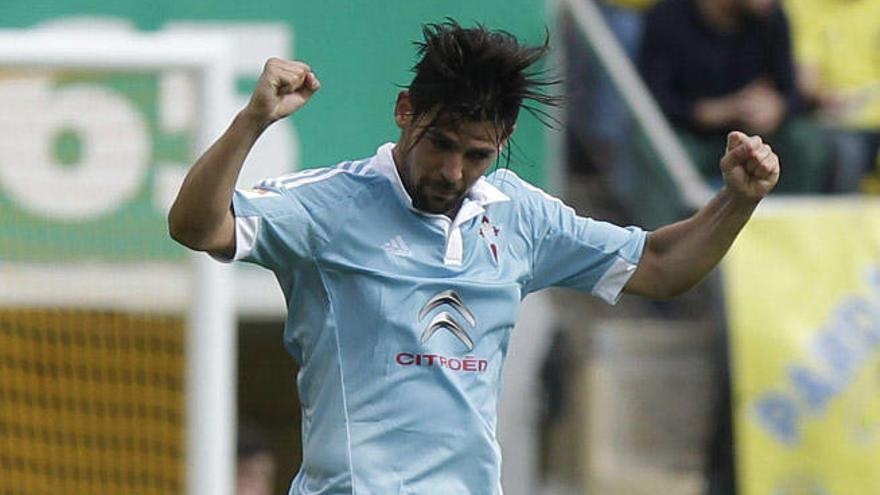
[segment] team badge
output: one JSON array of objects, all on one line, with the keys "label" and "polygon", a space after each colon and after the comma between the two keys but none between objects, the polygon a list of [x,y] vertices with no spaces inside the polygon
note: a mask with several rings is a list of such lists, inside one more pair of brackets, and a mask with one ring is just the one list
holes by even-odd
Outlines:
[{"label": "team badge", "polygon": [[280,196],[278,193],[269,189],[258,186],[256,186],[250,189],[245,189],[240,191],[246,198],[251,199],[265,198],[272,197],[276,197]]},{"label": "team badge", "polygon": [[500,229],[499,227],[492,225],[488,217],[484,215],[482,218],[479,232],[481,237],[484,239],[488,246],[495,262],[498,263],[499,257]]}]

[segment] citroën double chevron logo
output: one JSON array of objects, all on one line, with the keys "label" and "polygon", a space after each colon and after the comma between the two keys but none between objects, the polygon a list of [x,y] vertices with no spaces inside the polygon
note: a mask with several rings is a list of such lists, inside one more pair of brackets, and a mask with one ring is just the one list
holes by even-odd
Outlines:
[{"label": "citro\u00ebn double chevron logo", "polygon": [[[442,311],[434,316],[429,322],[421,334],[420,343],[425,344],[439,329],[446,329],[459,339],[470,352],[474,347],[474,342],[460,322],[448,311]],[[444,305],[454,308],[472,327],[476,326],[476,319],[472,313],[465,305],[460,296],[453,290],[449,289],[438,293],[431,297],[420,310],[418,319],[421,323],[432,310]]]}]

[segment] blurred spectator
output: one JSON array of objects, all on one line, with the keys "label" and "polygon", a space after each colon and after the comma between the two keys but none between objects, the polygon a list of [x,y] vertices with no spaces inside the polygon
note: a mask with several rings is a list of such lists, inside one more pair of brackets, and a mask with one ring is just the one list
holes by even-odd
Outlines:
[{"label": "blurred spectator", "polygon": [[276,465],[274,456],[268,444],[262,434],[254,428],[249,426],[242,426],[238,433],[237,460],[236,495],[270,495],[275,493],[273,485],[274,481]]},{"label": "blurred spectator", "polygon": [[[577,134],[576,138],[583,142],[584,150],[590,154],[590,162],[599,168],[610,166],[615,149],[625,141],[629,131],[629,119],[626,107],[609,77],[585,39],[585,35],[575,26],[573,18],[563,17],[560,21],[560,30],[566,47],[567,93],[571,104],[566,107],[570,112],[567,127]],[[643,13],[657,0],[599,0],[596,4],[606,23],[625,53],[634,61],[637,55],[643,29]],[[574,173],[582,173],[583,162],[572,163]]]},{"label": "blurred spectator", "polygon": [[[607,70],[602,69],[596,81],[593,110],[587,119],[588,131],[591,137],[591,148],[604,166],[610,167],[609,174],[613,190],[625,199],[635,193],[636,172],[631,163],[632,158],[628,153],[633,131],[633,121],[627,106],[608,75]],[[615,35],[622,48],[634,64],[636,60],[644,28],[644,13],[655,4],[656,0],[600,0],[597,4],[609,28]]]},{"label": "blurred spectator", "polygon": [[[566,91],[568,103],[566,107],[567,157],[568,171],[576,176],[598,176],[604,191],[614,193],[605,198],[611,208],[617,208],[617,213],[624,214],[627,204],[636,194],[635,186],[638,180],[632,161],[631,151],[634,122],[628,107],[593,48],[586,40],[586,34],[579,29],[572,17],[564,16],[559,20],[560,38],[565,45]],[[595,4],[620,47],[633,64],[636,60],[643,30],[644,12],[654,4],[657,0],[597,0]],[[587,183],[568,183],[570,197],[591,197],[591,209],[596,208],[601,195],[595,191],[578,189]],[[622,222],[632,221],[627,218],[617,218]],[[578,0],[589,3],[594,0]]]},{"label": "blurred spectator", "polygon": [[666,115],[670,119],[704,176],[719,185],[718,154],[724,147],[726,133],[735,128],[760,135],[774,147],[781,160],[783,170],[777,190],[784,192],[820,192],[827,180],[826,159],[828,155],[819,127],[799,116],[802,100],[797,89],[787,19],[775,0],[664,0],[647,14],[639,64],[642,75]]},{"label": "blurred spectator", "polygon": [[[598,75],[594,97],[594,111],[590,118],[585,119],[592,135],[602,144],[607,146],[622,147],[621,143],[625,142],[629,134],[629,123],[628,112],[621,98],[604,69]],[[596,2],[609,28],[615,35],[625,53],[634,61],[637,57],[643,29],[644,11],[654,4],[655,0],[607,0]]]},{"label": "blurred spectator", "polygon": [[830,187],[835,192],[852,192],[857,190],[860,182],[867,172],[877,167],[878,151],[880,147],[880,0],[786,0],[785,5],[792,22],[792,30],[800,87],[807,98],[817,109],[824,122],[828,125],[834,144],[834,164]]}]

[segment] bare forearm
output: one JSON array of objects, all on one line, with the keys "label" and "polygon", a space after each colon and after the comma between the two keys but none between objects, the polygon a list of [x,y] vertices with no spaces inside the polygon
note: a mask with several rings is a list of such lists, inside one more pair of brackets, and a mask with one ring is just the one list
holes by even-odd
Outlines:
[{"label": "bare forearm", "polygon": [[726,253],[760,201],[772,190],[778,180],[780,170],[778,156],[757,136],[747,136],[741,132],[735,131],[728,134],[725,154],[719,164],[725,183],[724,188],[705,206],[691,218],[659,229],[648,236],[648,240],[637,269],[624,287],[627,292],[660,299],[667,299],[682,293],[696,284],[712,270]]},{"label": "bare forearm", "polygon": [[230,208],[235,185],[244,161],[257,139],[270,124],[295,112],[304,105],[320,87],[320,82],[307,64],[301,62],[270,58],[265,65],[247,106],[237,115],[228,129],[197,161],[186,177],[169,215],[169,228],[171,236],[179,242],[193,249],[231,256],[235,248],[235,222]]},{"label": "bare forearm", "polygon": [[650,234],[646,247],[653,255],[646,258],[655,266],[650,267],[655,274],[652,280],[653,287],[648,295],[663,299],[673,297],[691,288],[704,278],[720,261],[727,252],[740,231],[747,222],[757,205],[756,201],[736,196],[726,188],[721,190],[706,206],[693,216],[687,219],[661,228]]},{"label": "bare forearm", "polygon": [[232,235],[233,223],[230,207],[236,182],[245,159],[266,125],[242,112],[237,115],[228,129],[196,162],[186,177],[169,214],[169,227],[172,237],[192,249],[211,251],[223,248],[222,244]]}]

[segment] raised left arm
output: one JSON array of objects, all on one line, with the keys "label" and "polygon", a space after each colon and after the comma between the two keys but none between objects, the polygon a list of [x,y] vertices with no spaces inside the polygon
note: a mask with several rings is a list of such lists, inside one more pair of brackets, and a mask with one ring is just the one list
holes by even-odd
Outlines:
[{"label": "raised left arm", "polygon": [[742,133],[734,131],[728,135],[726,152],[720,164],[725,184],[721,191],[705,206],[693,216],[687,219],[661,228],[649,234],[645,248],[637,269],[624,288],[626,292],[657,299],[670,299],[690,289],[706,276],[721,260],[761,199],[769,193],[778,181],[780,170],[778,156],[757,136],[749,137]]}]

